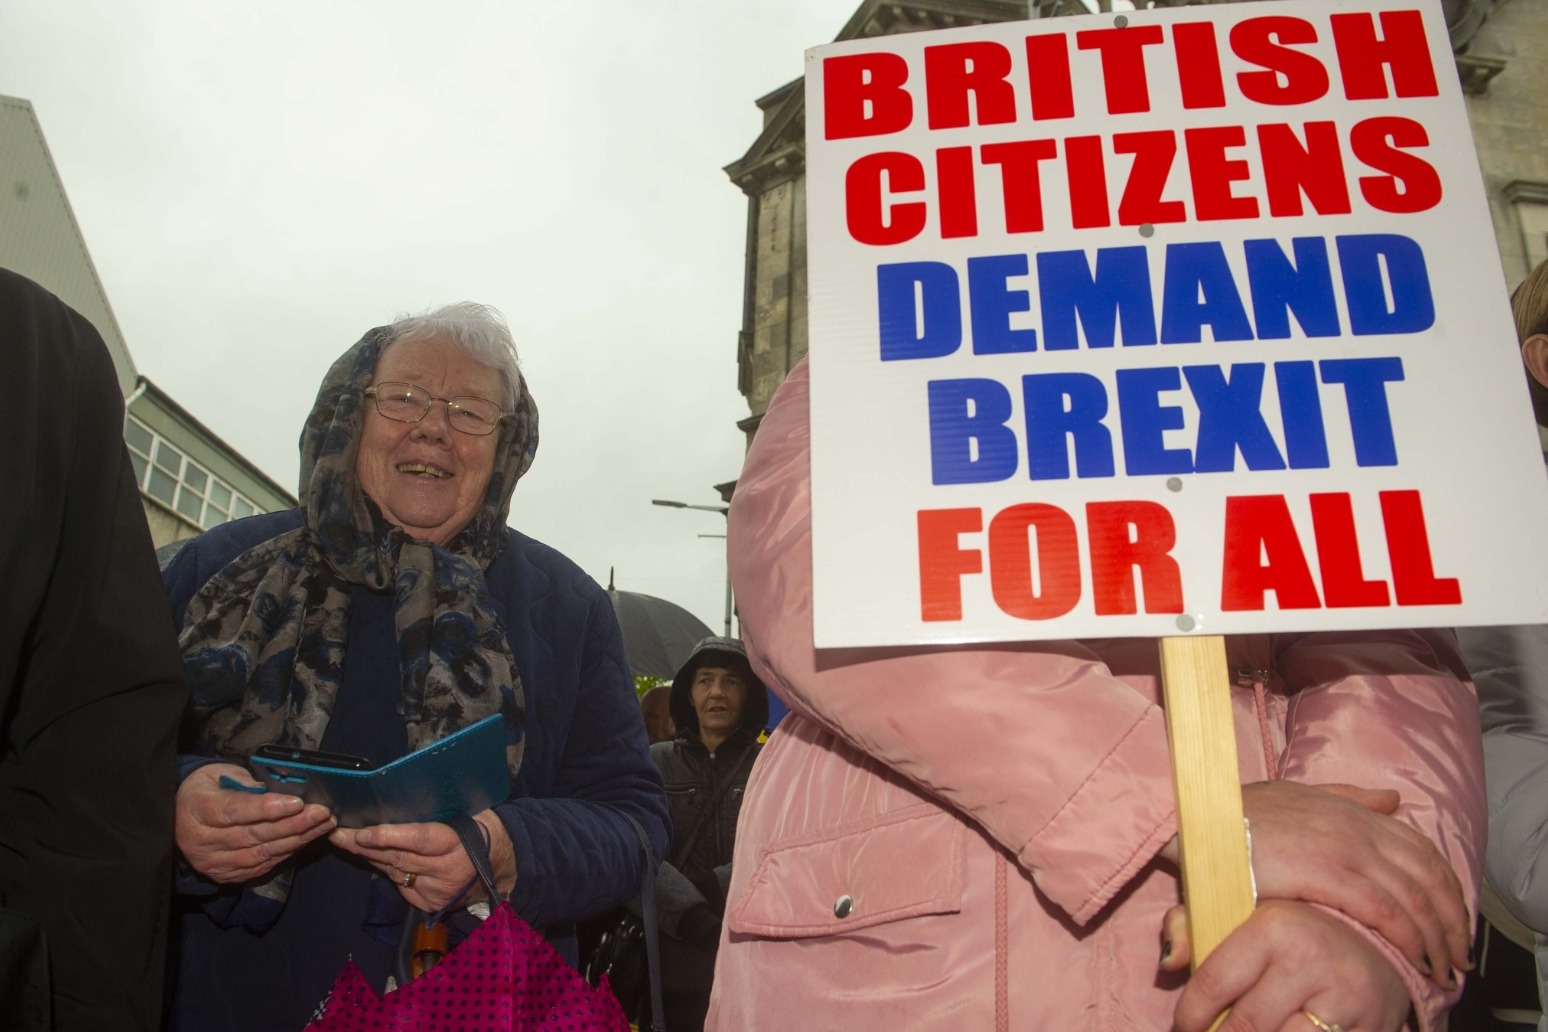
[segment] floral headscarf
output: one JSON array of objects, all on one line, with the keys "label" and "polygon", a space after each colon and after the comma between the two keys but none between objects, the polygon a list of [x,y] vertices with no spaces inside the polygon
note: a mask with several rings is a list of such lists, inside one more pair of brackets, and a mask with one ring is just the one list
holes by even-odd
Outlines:
[{"label": "floral headscarf", "polygon": [[[343,675],[352,586],[395,595],[404,720],[410,749],[418,749],[497,711],[505,716],[508,766],[514,779],[522,758],[524,699],[518,671],[483,575],[506,541],[505,526],[514,485],[532,462],[538,439],[537,409],[519,375],[514,412],[501,421],[493,471],[481,506],[468,525],[443,547],[409,537],[386,520],[356,482],[355,466],[364,420],[364,389],[371,384],[387,328],[376,328],[338,359],[326,374],[301,436],[301,493],[306,523],[244,552],[204,585],[188,604],[179,641],[191,690],[190,731],[202,749],[242,766],[259,745],[275,742],[316,749],[331,715]],[[255,890],[281,903],[288,893],[289,876],[283,869]]]}]

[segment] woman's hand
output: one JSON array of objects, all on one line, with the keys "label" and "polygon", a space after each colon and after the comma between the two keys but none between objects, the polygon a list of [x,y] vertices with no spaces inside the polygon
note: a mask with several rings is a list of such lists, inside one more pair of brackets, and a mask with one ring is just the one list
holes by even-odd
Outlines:
[{"label": "woman's hand", "polygon": [[1261,898],[1297,899],[1324,904],[1377,931],[1443,989],[1455,987],[1455,971],[1471,970],[1470,947],[1473,926],[1457,876],[1435,845],[1412,827],[1390,816],[1398,806],[1398,794],[1390,790],[1374,791],[1347,785],[1307,786],[1287,780],[1244,785],[1244,810],[1251,826],[1254,874]]},{"label": "woman's hand", "polygon": [[[486,898],[487,892],[477,883],[461,897],[460,892],[475,876],[475,870],[455,830],[439,822],[407,824],[384,824],[361,829],[336,829],[329,840],[336,846],[364,859],[394,883],[405,900],[423,910],[436,913],[452,903],[463,905]],[[517,880],[513,845],[500,819],[487,809],[473,817],[488,832],[491,864],[497,888],[507,896]]]},{"label": "woman's hand", "polygon": [[[1204,1032],[1224,1010],[1232,1010],[1230,1027],[1275,1032],[1318,1032],[1306,1012],[1350,1032],[1396,1032],[1404,1026],[1411,1008],[1408,992],[1394,968],[1364,936],[1338,919],[1307,903],[1275,900],[1263,903],[1214,950],[1192,975],[1176,1005],[1174,1016],[1176,1032]],[[1191,960],[1184,909],[1179,906],[1167,914],[1165,936],[1171,948],[1161,963],[1162,970],[1183,970]]]},{"label": "woman's hand", "polygon": [[256,784],[245,769],[231,764],[209,764],[195,770],[184,779],[176,794],[175,841],[184,859],[196,872],[221,884],[237,884],[263,876],[307,843],[331,831],[336,823],[328,809],[318,804],[305,804],[297,797],[276,793],[257,794],[219,787],[220,776],[227,775],[247,786]]},{"label": "woman's hand", "polygon": [[[1251,828],[1253,872],[1259,899],[1303,900],[1328,906],[1375,930],[1444,990],[1455,986],[1455,971],[1470,970],[1471,922],[1457,875],[1432,842],[1406,824],[1390,816],[1398,807],[1399,795],[1393,790],[1370,790],[1348,785],[1313,786],[1282,780],[1243,786],[1243,808]],[[1173,843],[1162,854],[1175,860]]]}]

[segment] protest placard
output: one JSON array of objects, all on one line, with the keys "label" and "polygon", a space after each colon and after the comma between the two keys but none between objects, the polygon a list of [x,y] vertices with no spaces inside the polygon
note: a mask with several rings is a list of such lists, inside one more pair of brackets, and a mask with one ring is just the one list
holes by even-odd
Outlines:
[{"label": "protest placard", "polygon": [[1487,208],[1441,10],[1437,2],[1270,1],[991,25],[845,41],[808,52],[806,94],[815,633],[821,647],[1548,621],[1548,494]]}]

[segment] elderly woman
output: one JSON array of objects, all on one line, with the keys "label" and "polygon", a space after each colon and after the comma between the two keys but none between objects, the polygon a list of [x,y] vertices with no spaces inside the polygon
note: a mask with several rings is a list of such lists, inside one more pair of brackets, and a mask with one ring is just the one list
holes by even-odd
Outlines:
[{"label": "elderly woman", "polygon": [[271,742],[390,761],[496,712],[505,716],[510,798],[474,817],[487,834],[497,883],[520,915],[574,959],[573,924],[636,894],[644,860],[628,815],[645,827],[659,856],[668,844],[665,798],[647,744],[613,613],[604,592],[563,555],[505,526],[512,491],[537,449],[537,418],[503,320],[490,308],[465,302],[372,330],[329,369],[301,436],[301,508],[225,524],[189,542],[164,571],[191,687],[175,831],[182,862],[172,1027],[200,1032],[299,1029],[317,1009],[345,961],[351,958],[380,989],[390,972],[406,904],[427,910],[479,901],[481,889],[457,900],[474,873],[455,831],[437,822],[341,830],[323,806],[223,787],[223,777],[252,786],[244,761],[260,746]]}]

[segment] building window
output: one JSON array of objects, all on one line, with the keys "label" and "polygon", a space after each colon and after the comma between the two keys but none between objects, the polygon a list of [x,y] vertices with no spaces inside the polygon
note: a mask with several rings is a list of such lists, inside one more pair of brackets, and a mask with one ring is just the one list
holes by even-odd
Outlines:
[{"label": "building window", "polygon": [[260,510],[257,505],[194,461],[132,416],[126,416],[124,433],[139,488],[147,495],[173,510],[195,525],[207,529],[228,521],[252,515]]}]

